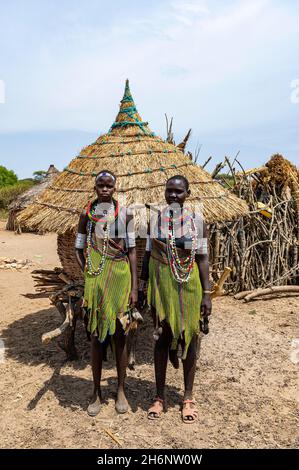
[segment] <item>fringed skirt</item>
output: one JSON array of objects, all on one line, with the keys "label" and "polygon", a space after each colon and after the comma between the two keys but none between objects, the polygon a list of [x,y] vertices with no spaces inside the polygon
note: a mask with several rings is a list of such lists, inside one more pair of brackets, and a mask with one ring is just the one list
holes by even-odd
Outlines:
[{"label": "fringed skirt", "polygon": [[[166,245],[158,240],[153,239],[152,249],[149,266],[148,304],[155,309],[156,313],[160,322],[165,321],[169,324],[172,332],[173,338],[171,349],[176,349],[179,338],[184,339],[184,347],[182,359],[186,359],[188,348],[193,337],[199,333],[200,314],[202,297],[202,288],[200,280],[198,267],[195,263],[188,283],[179,283],[174,279],[169,264],[166,249]],[[185,251],[178,249],[178,254],[182,256],[186,256]]]},{"label": "fringed skirt", "polygon": [[[95,276],[88,273],[87,267],[85,270],[84,305],[88,317],[87,331],[92,335],[97,336],[100,342],[104,342],[107,336],[115,334],[116,324],[116,319],[122,317],[125,312],[129,310],[129,299],[131,288],[131,272],[128,257],[116,248],[109,246],[108,253],[103,270],[100,275]],[[102,256],[101,250],[91,249],[91,261],[94,270],[98,270]]]}]

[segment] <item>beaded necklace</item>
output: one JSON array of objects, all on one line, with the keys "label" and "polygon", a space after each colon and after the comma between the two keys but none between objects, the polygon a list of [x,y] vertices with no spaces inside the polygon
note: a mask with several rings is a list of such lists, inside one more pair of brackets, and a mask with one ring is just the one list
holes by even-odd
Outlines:
[{"label": "beaded necklace", "polygon": [[[95,276],[99,276],[103,271],[107,257],[108,247],[109,243],[110,229],[110,224],[118,218],[119,205],[117,201],[115,209],[113,202],[108,211],[104,211],[104,218],[97,218],[95,215],[96,205],[91,203],[88,206],[86,213],[89,219],[88,229],[87,236],[87,248],[86,252],[87,256],[87,270],[89,275]],[[94,248],[92,240],[92,230],[94,225],[100,222],[104,222],[103,230],[104,234],[103,246],[102,255],[99,266],[96,270],[92,264],[91,257],[91,249]]]},{"label": "beaded necklace", "polygon": [[192,244],[191,245],[191,251],[190,255],[183,259],[180,259],[177,249],[175,239],[173,219],[172,213],[170,213],[168,229],[167,249],[167,253],[170,266],[172,274],[175,280],[179,283],[184,283],[189,281],[194,264],[195,260],[197,233],[196,227],[193,216],[190,217],[190,223]]},{"label": "beaded necklace", "polygon": [[[86,214],[91,221],[95,223],[98,222],[106,222],[106,219],[104,218],[98,218],[95,216],[97,204],[90,202],[89,203],[86,212]],[[115,220],[117,219],[119,210],[119,205],[117,201],[116,200],[116,204],[115,208],[114,212],[114,216],[113,216]],[[109,210],[109,211],[113,209],[114,209],[114,207],[113,202]],[[107,215],[107,211],[103,211],[105,215],[105,212]]]},{"label": "beaded necklace", "polygon": [[[184,223],[192,217],[192,213],[190,209],[186,208],[184,208],[181,216],[175,218],[176,222],[179,222]],[[170,222],[173,217],[172,215],[171,217],[171,211],[168,209],[170,208],[167,208],[163,210],[161,214],[161,220],[165,221],[166,222]]]}]

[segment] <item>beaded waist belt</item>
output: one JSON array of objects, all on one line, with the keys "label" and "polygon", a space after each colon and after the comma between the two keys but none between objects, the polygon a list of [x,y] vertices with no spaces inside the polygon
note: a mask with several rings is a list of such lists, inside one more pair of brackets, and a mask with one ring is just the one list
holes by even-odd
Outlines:
[{"label": "beaded waist belt", "polygon": [[[128,262],[127,252],[124,250],[112,240],[109,240],[109,242],[106,253],[107,258],[111,259],[115,261],[127,260]],[[92,240],[92,249],[99,253],[103,256],[103,240],[99,238],[95,238],[93,235]]]}]

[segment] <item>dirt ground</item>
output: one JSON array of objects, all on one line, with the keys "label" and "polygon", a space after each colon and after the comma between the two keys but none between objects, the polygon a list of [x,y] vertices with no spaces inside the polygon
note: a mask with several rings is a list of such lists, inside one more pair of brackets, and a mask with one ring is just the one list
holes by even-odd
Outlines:
[{"label": "dirt ground", "polygon": [[[168,410],[158,422],[147,421],[146,412],[154,395],[153,344],[151,328],[143,328],[138,339],[137,364],[135,371],[128,371],[127,392],[131,410],[125,415],[117,415],[114,409],[116,373],[112,359],[104,365],[103,388],[106,403],[97,418],[90,418],[86,412],[92,385],[89,361],[89,347],[83,327],[79,324],[76,342],[81,358],[74,362],[66,362],[64,352],[53,342],[46,346],[41,345],[41,335],[62,323],[60,316],[47,299],[31,299],[24,295],[35,292],[31,272],[33,268],[59,266],[56,250],[56,235],[17,234],[4,231],[4,223],[0,222],[0,255],[20,259],[29,258],[33,264],[29,270],[14,271],[0,270],[0,338],[5,347],[4,358],[0,359],[0,448],[249,448],[299,448],[298,366],[290,360],[292,340],[299,338],[299,304],[298,297],[252,302],[248,305],[227,296],[214,301],[209,335],[204,337],[195,381],[194,392],[199,411],[199,421],[191,426],[182,424],[180,415],[183,381],[181,364],[178,371],[169,366],[167,373]],[[116,438],[117,443],[109,436],[109,432]]]}]

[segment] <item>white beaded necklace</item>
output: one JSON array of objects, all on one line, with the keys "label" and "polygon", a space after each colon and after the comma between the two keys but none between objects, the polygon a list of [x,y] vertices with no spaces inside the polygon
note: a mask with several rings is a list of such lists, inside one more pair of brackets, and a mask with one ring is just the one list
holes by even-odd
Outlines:
[{"label": "white beaded necklace", "polygon": [[191,252],[189,256],[182,260],[179,257],[176,244],[174,230],[173,218],[171,215],[169,218],[169,223],[167,245],[167,253],[170,266],[172,274],[175,280],[179,283],[184,283],[189,281],[194,264],[195,260],[196,247],[197,233],[196,227],[193,216],[190,216],[191,240],[192,238],[191,248]]},{"label": "white beaded necklace", "polygon": [[[90,221],[88,229],[87,240],[87,270],[89,275],[95,276],[99,276],[103,271],[107,257],[107,255],[110,233],[110,225],[114,219],[114,207],[113,202],[109,209],[106,213],[106,221],[103,228],[104,234],[103,248],[102,255],[99,265],[98,269],[95,269],[93,265],[91,260],[92,238],[92,229],[93,225],[99,222],[93,223],[95,222]],[[94,213],[99,207],[98,203],[94,210]]]}]

